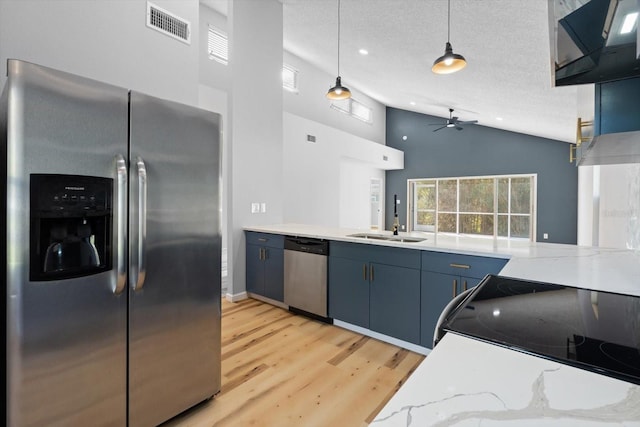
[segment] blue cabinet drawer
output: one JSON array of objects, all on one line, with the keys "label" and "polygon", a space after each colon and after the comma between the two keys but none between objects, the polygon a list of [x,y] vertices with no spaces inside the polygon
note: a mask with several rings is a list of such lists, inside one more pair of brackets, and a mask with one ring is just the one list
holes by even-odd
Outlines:
[{"label": "blue cabinet drawer", "polygon": [[332,241],[331,246],[330,255],[334,257],[338,257],[389,265],[411,268],[420,269],[420,251],[418,250],[395,247],[388,247],[369,244],[348,243],[336,241]]},{"label": "blue cabinet drawer", "polygon": [[500,258],[486,257],[426,251],[422,251],[422,270],[474,278],[481,278],[488,274],[497,274],[509,260]]},{"label": "blue cabinet drawer", "polygon": [[268,247],[279,248],[284,248],[284,236],[282,235],[263,233],[256,232],[246,231],[246,245],[256,245]]}]

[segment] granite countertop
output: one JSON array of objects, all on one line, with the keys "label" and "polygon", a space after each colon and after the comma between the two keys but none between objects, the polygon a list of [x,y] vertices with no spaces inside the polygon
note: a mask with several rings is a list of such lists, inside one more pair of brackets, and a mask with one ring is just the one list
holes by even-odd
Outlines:
[{"label": "granite countertop", "polygon": [[[570,426],[640,426],[640,386],[581,369],[452,333],[448,333],[380,412],[371,425],[376,426]],[[469,237],[461,237],[420,233],[400,234],[427,237],[423,242],[412,243],[366,240],[348,235],[371,231],[331,228],[294,224],[282,224],[270,226],[249,227],[245,230],[350,242],[504,258],[510,259],[499,275],[590,289],[640,296],[640,251]]]}]

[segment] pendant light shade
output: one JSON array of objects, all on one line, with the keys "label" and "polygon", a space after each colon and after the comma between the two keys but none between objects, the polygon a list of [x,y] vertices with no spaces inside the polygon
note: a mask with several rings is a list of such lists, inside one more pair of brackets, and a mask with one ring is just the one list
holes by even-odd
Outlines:
[{"label": "pendant light shade", "polygon": [[466,66],[466,60],[462,55],[454,53],[450,41],[450,0],[448,0],[448,24],[447,29],[448,33],[447,40],[445,47],[445,51],[444,55],[436,59],[432,67],[432,72],[439,74],[449,74],[460,70]]},{"label": "pendant light shade", "polygon": [[340,0],[338,0],[338,25],[337,48],[337,76],[335,86],[331,87],[327,92],[326,97],[331,100],[342,100],[350,98],[351,94],[350,90],[346,87],[342,86],[340,74],[340,11]]},{"label": "pendant light shade", "polygon": [[462,55],[453,53],[452,45],[447,41],[445,48],[445,54],[434,61],[434,63],[432,67],[432,71],[437,74],[449,74],[460,70],[466,66],[466,60]]},{"label": "pendant light shade", "polygon": [[340,100],[347,99],[351,97],[351,93],[349,89],[341,84],[341,78],[339,75],[336,79],[336,85],[330,88],[326,95],[327,98],[333,100]]}]

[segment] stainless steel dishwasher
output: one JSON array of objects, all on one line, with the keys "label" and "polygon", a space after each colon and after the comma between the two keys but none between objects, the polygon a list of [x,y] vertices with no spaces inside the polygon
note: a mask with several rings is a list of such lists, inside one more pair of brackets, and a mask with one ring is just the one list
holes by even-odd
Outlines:
[{"label": "stainless steel dishwasher", "polygon": [[285,236],[284,245],[284,303],[288,305],[291,311],[298,312],[323,321],[332,323],[328,317],[327,294],[327,258],[329,250],[329,242],[325,240]]}]

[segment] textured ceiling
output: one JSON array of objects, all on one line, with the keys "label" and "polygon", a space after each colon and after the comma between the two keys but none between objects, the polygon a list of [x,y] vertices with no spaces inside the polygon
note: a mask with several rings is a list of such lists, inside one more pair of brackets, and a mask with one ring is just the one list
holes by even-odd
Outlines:
[{"label": "textured ceiling", "polygon": [[[344,85],[361,91],[388,106],[447,118],[449,107],[454,108],[461,120],[478,120],[481,125],[570,142],[574,140],[577,109],[576,87],[552,87],[547,0],[451,0],[451,18],[450,39],[455,53],[463,54],[469,63],[465,69],[450,75],[436,75],[431,72],[432,61],[443,54],[447,35],[447,0],[341,0],[340,74]],[[337,73],[337,0],[282,0],[284,17],[284,48],[332,75]],[[209,4],[222,13],[226,13],[219,0],[214,0]],[[368,49],[369,55],[363,56],[358,53],[359,48]]]}]

